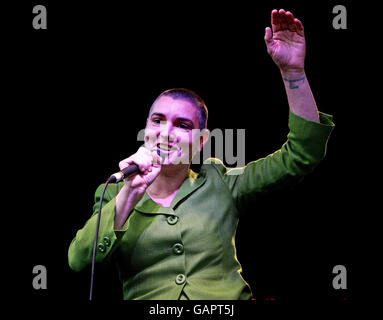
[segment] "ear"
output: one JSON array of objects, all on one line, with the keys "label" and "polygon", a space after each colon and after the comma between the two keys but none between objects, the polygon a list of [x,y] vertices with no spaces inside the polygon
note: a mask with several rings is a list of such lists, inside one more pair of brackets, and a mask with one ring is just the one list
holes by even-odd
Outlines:
[{"label": "ear", "polygon": [[207,129],[203,129],[202,131],[201,129],[200,139],[200,143],[199,152],[201,151],[203,147],[206,143],[208,140],[210,135],[210,131]]}]

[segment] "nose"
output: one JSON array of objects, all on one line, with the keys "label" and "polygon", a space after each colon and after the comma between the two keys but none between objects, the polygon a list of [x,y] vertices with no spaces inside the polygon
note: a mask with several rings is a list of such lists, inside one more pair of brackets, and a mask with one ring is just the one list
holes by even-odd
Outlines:
[{"label": "nose", "polygon": [[168,121],[166,123],[160,124],[160,137],[163,141],[167,141],[171,142],[175,140],[175,136],[173,132],[173,128],[172,124]]}]

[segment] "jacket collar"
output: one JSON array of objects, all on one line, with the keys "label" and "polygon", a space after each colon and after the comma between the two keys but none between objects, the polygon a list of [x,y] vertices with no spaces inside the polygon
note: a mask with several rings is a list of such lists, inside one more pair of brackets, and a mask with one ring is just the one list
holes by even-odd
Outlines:
[{"label": "jacket collar", "polygon": [[151,199],[149,195],[145,192],[143,198],[139,201],[135,207],[135,211],[136,210],[143,213],[152,214],[160,214],[177,215],[175,211],[176,208],[179,203],[186,198],[193,192],[203,185],[206,180],[206,177],[197,174],[190,169],[188,176],[185,180],[181,186],[172,202],[171,201],[170,207],[163,207],[158,204]]}]

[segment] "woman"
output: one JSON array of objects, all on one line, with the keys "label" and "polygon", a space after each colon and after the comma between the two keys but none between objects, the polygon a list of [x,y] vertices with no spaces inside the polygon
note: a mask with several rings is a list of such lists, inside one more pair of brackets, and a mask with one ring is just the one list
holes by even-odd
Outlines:
[{"label": "woman", "polygon": [[[116,262],[123,285],[124,299],[251,299],[252,295],[250,288],[241,275],[241,267],[236,257],[235,234],[239,216],[247,201],[259,194],[296,181],[315,167],[325,155],[326,144],[333,127],[330,116],[318,112],[304,71],[305,41],[302,23],[291,14],[282,10],[272,10],[272,30],[266,27],[265,40],[268,52],[279,68],[284,81],[290,109],[288,140],[281,149],[265,158],[249,163],[245,168],[228,170],[217,158],[203,164],[198,174],[190,170],[191,159],[196,152],[200,151],[208,139],[207,123],[207,109],[201,98],[192,91],[184,89],[173,89],[165,91],[154,102],[148,116],[145,135],[145,148],[141,148],[132,156],[119,163],[121,169],[133,163],[138,165],[141,173],[120,183],[108,185],[104,198],[96,261],[102,261],[111,258]],[[101,185],[95,193],[94,213],[83,228],[78,231],[69,248],[69,263],[72,269],[81,270],[91,262],[93,242],[101,190]]]}]

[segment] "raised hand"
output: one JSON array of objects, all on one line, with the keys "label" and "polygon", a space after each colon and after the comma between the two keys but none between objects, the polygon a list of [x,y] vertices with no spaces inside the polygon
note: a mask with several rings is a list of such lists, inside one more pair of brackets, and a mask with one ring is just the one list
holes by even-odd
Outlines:
[{"label": "raised hand", "polygon": [[304,63],[306,47],[305,41],[304,30],[303,26],[300,20],[295,18],[291,12],[280,9],[279,11],[273,10],[271,14],[271,19],[272,31],[268,26],[265,30],[265,35],[264,39],[267,47],[267,50],[273,60],[283,72],[302,72],[304,69]]}]

